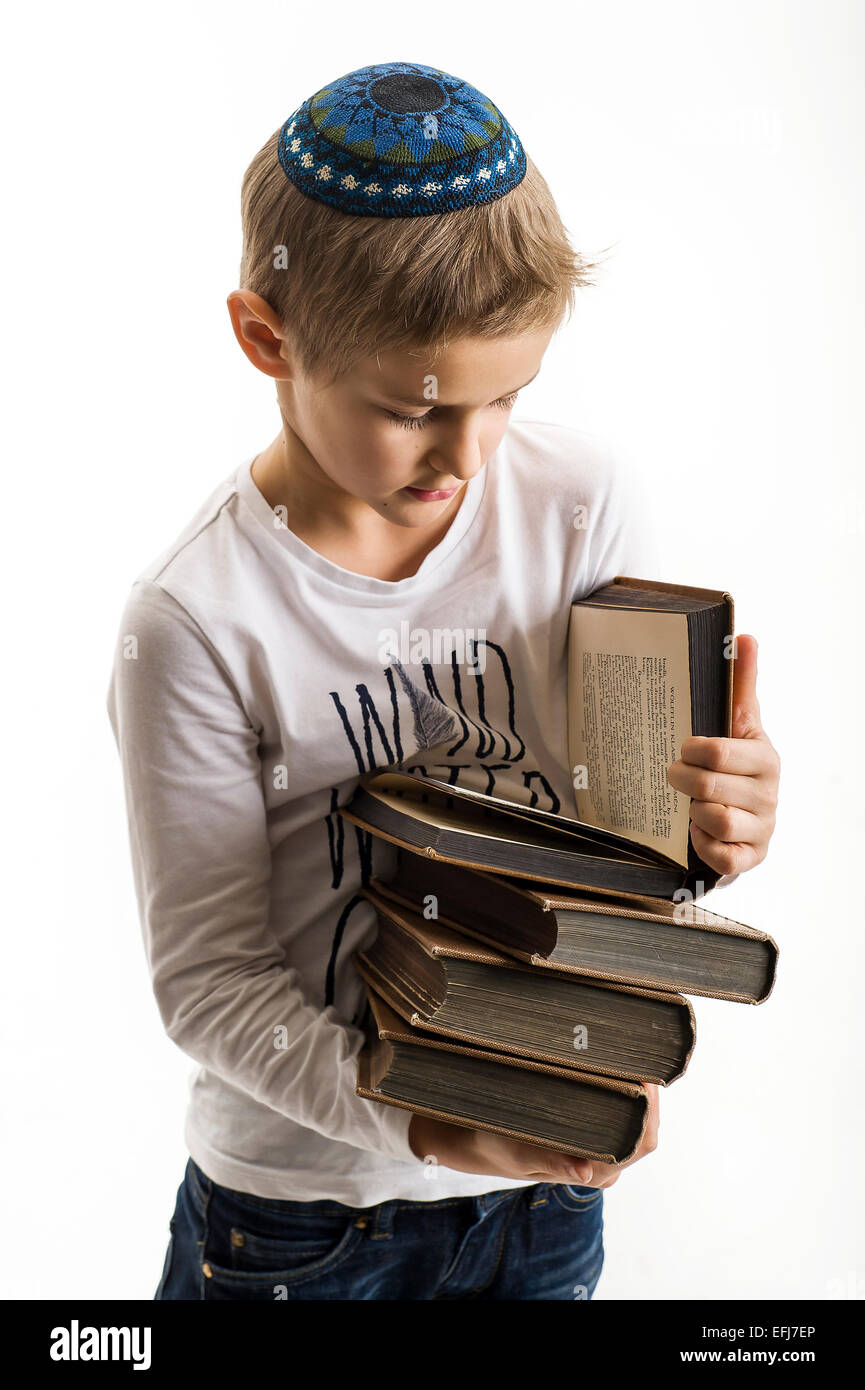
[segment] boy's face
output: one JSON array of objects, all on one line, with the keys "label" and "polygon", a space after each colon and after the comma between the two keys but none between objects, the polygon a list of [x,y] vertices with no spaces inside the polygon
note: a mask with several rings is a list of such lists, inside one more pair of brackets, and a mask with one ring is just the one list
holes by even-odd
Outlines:
[{"label": "boy's face", "polygon": [[358,362],[334,384],[323,387],[296,371],[278,383],[291,464],[297,461],[304,476],[312,473],[317,487],[339,507],[351,506],[346,495],[362,502],[386,520],[404,527],[425,526],[460,508],[457,495],[493,455],[505,431],[518,391],[536,376],[555,328],[547,328],[506,340],[458,339],[433,362],[419,353],[389,351]]}]

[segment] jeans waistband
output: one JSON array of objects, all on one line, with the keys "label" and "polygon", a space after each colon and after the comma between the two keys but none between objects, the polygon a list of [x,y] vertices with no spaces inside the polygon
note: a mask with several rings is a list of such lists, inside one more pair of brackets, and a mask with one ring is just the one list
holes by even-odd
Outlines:
[{"label": "jeans waistband", "polygon": [[[342,1203],[333,1205],[345,1206],[347,1213],[374,1215],[373,1233],[382,1236],[391,1234],[395,1216],[401,1208],[419,1206],[430,1209],[467,1202],[472,1203],[479,1214],[493,1209],[506,1199],[526,1190],[522,1188],[495,1189],[472,1197],[459,1197],[430,1202],[404,1201],[398,1199],[388,1200],[369,1208],[355,1208]],[[220,1186],[211,1180],[190,1157],[187,1164],[187,1180],[193,1201],[202,1215],[206,1213],[214,1187]],[[272,1209],[278,1210],[281,1202],[277,1199],[272,1199]]]}]

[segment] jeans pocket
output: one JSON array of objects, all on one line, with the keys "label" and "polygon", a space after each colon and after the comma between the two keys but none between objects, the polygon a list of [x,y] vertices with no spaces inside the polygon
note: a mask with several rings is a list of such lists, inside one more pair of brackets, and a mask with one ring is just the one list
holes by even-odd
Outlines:
[{"label": "jeans pocket", "polygon": [[231,1270],[248,1273],[269,1272],[300,1274],[325,1271],[340,1259],[362,1234],[352,1221],[335,1229],[317,1230],[313,1224],[300,1223],[300,1229],[293,1235],[263,1236],[241,1226],[231,1227]]},{"label": "jeans pocket", "polygon": [[363,1239],[367,1223],[354,1209],[330,1203],[280,1203],[278,1210],[274,1205],[249,1203],[215,1192],[210,1206],[205,1258],[208,1286],[215,1280],[221,1286],[269,1286],[295,1283],[323,1277],[347,1260]]},{"label": "jeans pocket", "polygon": [[585,1211],[596,1206],[602,1201],[603,1195],[602,1189],[578,1185],[556,1184],[550,1184],[550,1191],[553,1198],[563,1209],[574,1212]]}]

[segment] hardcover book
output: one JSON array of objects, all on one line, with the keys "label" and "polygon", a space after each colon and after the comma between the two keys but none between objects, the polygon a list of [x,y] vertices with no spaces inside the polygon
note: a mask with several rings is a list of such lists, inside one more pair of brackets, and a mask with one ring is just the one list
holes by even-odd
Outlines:
[{"label": "hardcover book", "polygon": [[373,990],[367,987],[369,1010],[365,1024],[366,1040],[358,1059],[357,1094],[371,1100],[396,1106],[453,1124],[485,1130],[572,1155],[590,1158],[612,1164],[624,1162],[636,1153],[648,1119],[648,1093],[639,1085],[562,1068],[524,1058],[510,1057],[435,1037],[410,1026]]},{"label": "hardcover book", "polygon": [[595,1074],[667,1085],[683,1074],[696,1042],[693,1007],[680,995],[627,987],[524,965],[439,923],[428,920],[368,890],[363,891],[378,913],[378,930],[373,943],[353,955],[358,972],[411,1026],[481,1046]]},{"label": "hardcover book", "polygon": [[528,964],[569,973],[653,989],[754,1004],[762,1003],[772,992],[779,950],[772,937],[689,901],[673,904],[662,900],[587,893],[565,896],[528,879],[485,872],[398,850],[396,871],[385,881],[373,877],[369,886],[373,891],[423,915],[431,909],[440,922]]}]

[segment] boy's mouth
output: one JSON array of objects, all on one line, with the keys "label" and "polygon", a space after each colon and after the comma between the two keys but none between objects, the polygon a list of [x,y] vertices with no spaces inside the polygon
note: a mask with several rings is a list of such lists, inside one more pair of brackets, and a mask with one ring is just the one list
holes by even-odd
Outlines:
[{"label": "boy's mouth", "polygon": [[455,495],[459,488],[456,487],[445,490],[428,490],[412,487],[406,487],[404,490],[417,500],[426,501],[432,501],[445,500]]}]

